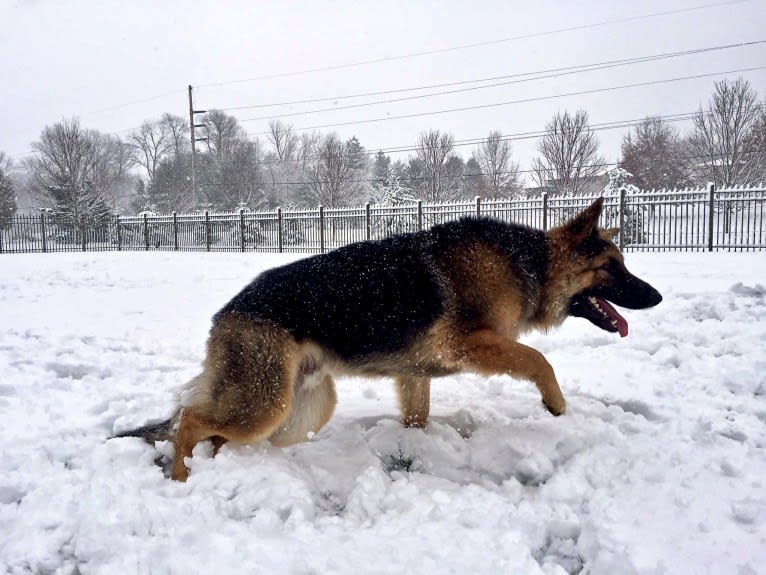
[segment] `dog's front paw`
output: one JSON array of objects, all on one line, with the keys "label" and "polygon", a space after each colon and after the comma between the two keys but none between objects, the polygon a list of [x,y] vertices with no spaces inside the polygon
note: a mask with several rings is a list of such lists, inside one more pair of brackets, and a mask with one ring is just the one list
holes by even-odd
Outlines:
[{"label": "dog's front paw", "polygon": [[542,401],[548,411],[555,416],[559,416],[566,412],[566,402],[562,396],[559,400],[553,401]]}]

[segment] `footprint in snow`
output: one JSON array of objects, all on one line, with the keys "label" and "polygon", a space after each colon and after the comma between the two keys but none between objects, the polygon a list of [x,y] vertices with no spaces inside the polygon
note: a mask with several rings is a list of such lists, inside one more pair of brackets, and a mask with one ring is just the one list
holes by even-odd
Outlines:
[{"label": "footprint in snow", "polygon": [[45,365],[47,370],[54,372],[57,378],[62,379],[71,379],[80,380],[89,375],[94,375],[100,379],[105,379],[112,375],[110,370],[82,364],[71,364],[56,362],[50,362]]}]

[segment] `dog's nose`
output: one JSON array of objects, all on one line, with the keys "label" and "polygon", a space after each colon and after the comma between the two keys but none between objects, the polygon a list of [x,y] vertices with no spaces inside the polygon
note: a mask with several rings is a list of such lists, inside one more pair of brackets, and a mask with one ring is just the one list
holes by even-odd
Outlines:
[{"label": "dog's nose", "polygon": [[647,307],[653,307],[659,304],[663,299],[661,294],[654,288],[650,288],[651,292],[647,296]]}]

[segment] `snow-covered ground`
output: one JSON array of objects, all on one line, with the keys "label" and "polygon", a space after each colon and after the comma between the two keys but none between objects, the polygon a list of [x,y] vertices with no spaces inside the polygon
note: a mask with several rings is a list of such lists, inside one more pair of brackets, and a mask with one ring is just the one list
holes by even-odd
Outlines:
[{"label": "snow-covered ground", "polygon": [[107,440],[108,435],[169,414],[174,389],[198,372],[211,314],[260,270],[298,257],[254,254],[113,253],[0,256],[0,565],[6,573],[111,574],[153,573],[262,574],[541,573],[677,573],[756,574],[766,569],[766,254],[628,254],[628,266],[657,287],[666,299],[657,309],[625,313],[632,330],[627,339],[603,332],[583,320],[571,319],[557,332],[525,338],[552,362],[568,401],[569,413],[556,419],[545,411],[532,384],[507,378],[466,375],[436,380],[432,386],[432,421],[427,431],[401,429],[390,381],[350,379],[338,382],[339,403],[332,422],[308,443],[286,449],[226,445],[214,459],[208,446],[197,446],[188,484],[170,482],[156,464],[158,450],[136,439]]}]

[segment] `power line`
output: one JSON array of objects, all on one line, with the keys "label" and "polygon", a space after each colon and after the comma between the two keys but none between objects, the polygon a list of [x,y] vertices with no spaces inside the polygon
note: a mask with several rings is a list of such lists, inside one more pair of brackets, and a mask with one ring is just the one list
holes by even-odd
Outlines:
[{"label": "power line", "polygon": [[179,94],[186,90],[173,90],[142,99],[135,100],[125,103],[104,108],[83,114],[85,116],[91,116],[117,110],[138,104],[146,103],[158,100],[173,95]]},{"label": "power line", "polygon": [[[208,107],[212,109],[229,112],[250,109],[307,103],[312,103],[415,91],[434,88],[455,86],[515,78],[522,78],[518,80],[437,93],[324,109],[284,114],[279,116],[269,116],[243,119],[239,122],[246,122],[329,111],[333,111],[436,96],[526,82],[615,67],[703,53],[764,44],[766,40],[757,40],[649,55],[623,59],[604,61],[578,65],[476,79],[459,81],[415,87],[321,98],[290,101],[234,107]],[[139,128],[136,127],[114,131],[119,134],[130,132]],[[336,126],[336,125],[297,129],[305,130]],[[139,102],[150,101],[158,98],[150,98]],[[269,132],[260,132],[259,135],[265,135]]]},{"label": "power line", "polygon": [[307,69],[226,81],[198,84],[198,87],[218,87],[235,84],[239,84],[268,79],[282,78],[319,72],[330,71],[390,62],[419,57],[446,53],[460,50],[476,48],[527,39],[618,24],[666,16],[743,3],[750,0],[732,0],[723,2],[712,3],[683,8],[608,20],[587,24],[566,27],[545,31],[518,35],[492,40],[408,53],[395,56],[377,58],[368,60]]},{"label": "power line", "polygon": [[[232,84],[238,84],[261,80],[314,73],[395,61],[412,58],[486,46],[551,35],[612,25],[697,11],[749,2],[751,0],[730,0],[724,2],[704,4],[690,7],[604,21],[503,38],[488,41],[454,46],[356,62],[275,74],[228,81],[197,84],[198,88],[219,87]],[[186,91],[177,89],[164,92],[151,96],[84,113],[83,116],[90,116],[117,110],[138,104],[151,102]]]},{"label": "power line", "polygon": [[[291,128],[295,131],[305,131],[365,124],[378,122],[412,118],[498,107],[509,105],[533,102],[573,96],[604,92],[669,83],[688,80],[766,69],[766,65],[754,67],[703,74],[621,85],[595,89],[571,92],[530,98],[526,98],[495,103],[409,114],[345,122],[298,128]],[[253,135],[268,135],[270,132],[259,132]],[[244,119],[239,122],[247,122],[253,119]]]},{"label": "power line", "polygon": [[605,61],[520,73],[413,87],[328,97],[230,107],[215,107],[215,109],[228,112],[254,109],[343,100],[408,92],[478,83],[512,79],[516,80],[460,89],[380,101],[363,103],[346,106],[306,111],[250,119],[251,121],[337,110],[437,96],[545,79],[580,73],[661,60],[678,57],[749,46],[766,43],[766,40],[754,41],[715,46],[629,58]]}]

